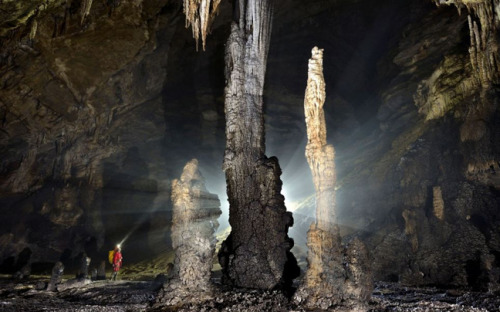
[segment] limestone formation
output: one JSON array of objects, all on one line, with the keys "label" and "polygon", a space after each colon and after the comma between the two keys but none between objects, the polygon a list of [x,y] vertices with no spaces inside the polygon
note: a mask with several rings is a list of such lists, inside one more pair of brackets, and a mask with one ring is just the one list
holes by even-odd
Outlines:
[{"label": "limestone formation", "polygon": [[475,71],[475,75],[480,81],[483,87],[488,87],[500,81],[500,73],[498,69],[498,64],[500,64],[500,56],[498,52],[498,32],[500,28],[500,0],[438,0],[437,4],[455,5],[460,12],[462,8],[466,8],[468,12],[468,21],[470,42],[469,53],[471,63]]},{"label": "limestone formation", "polygon": [[315,47],[312,50],[312,56],[309,61],[308,70],[308,79],[304,103],[308,142],[305,151],[307,161],[312,172],[313,181],[316,192],[316,221],[318,228],[327,231],[331,229],[335,223],[335,187],[336,183],[335,166],[334,158],[335,154],[333,146],[327,143],[326,134],[326,125],[323,107],[326,98],[324,77],[323,76],[323,50]]},{"label": "limestone formation", "polygon": [[226,77],[225,102],[226,124],[226,147],[223,167],[226,175],[228,200],[230,204],[230,212],[229,221],[232,227],[232,232],[223,245],[219,254],[219,260],[222,267],[224,283],[242,287],[268,289],[290,283],[293,277],[284,271],[296,271],[295,259],[289,251],[294,243],[286,234],[293,221],[291,213],[287,212],[284,203],[284,197],[280,194],[282,183],[280,179],[281,171],[276,157],[265,157],[263,106],[262,96],[270,38],[273,1],[247,1],[236,1],[234,20],[231,26],[231,33],[226,45]]},{"label": "limestone formation", "polygon": [[175,251],[175,258],[172,272],[168,272],[172,277],[163,287],[158,298],[158,304],[171,306],[181,304],[185,304],[192,300],[202,300],[210,298],[212,291],[210,280],[215,251],[216,241],[214,234],[218,226],[217,219],[221,213],[219,200],[217,195],[211,194],[206,189],[204,179],[198,168],[198,161],[194,159],[187,163],[179,180],[174,180],[172,186],[173,217],[172,224],[172,244]]},{"label": "limestone formation", "polygon": [[326,126],[323,108],[326,96],[323,72],[323,50],[314,46],[308,68],[308,78],[304,104],[308,141],[305,154],[311,170],[316,193],[316,220],[311,226],[308,232],[308,268],[303,283],[295,295],[295,300],[310,308],[316,308],[327,309],[331,308],[346,309],[353,311],[361,311],[365,309],[373,288],[373,283],[370,271],[370,264],[366,248],[360,240],[355,239],[346,248],[342,246],[340,234],[335,214],[336,207],[335,200],[335,194],[336,176],[334,158],[334,149],[332,145],[327,144],[326,133]]},{"label": "limestone formation", "polygon": [[47,287],[48,292],[49,291],[56,291],[59,284],[61,284],[64,271],[64,265],[59,261],[53,266],[51,277]]},{"label": "limestone formation", "polygon": [[80,24],[83,24],[85,20],[85,18],[89,15],[92,5],[93,0],[83,0],[81,4],[81,10],[80,15],[81,13],[81,20]]},{"label": "limestone formation", "polygon": [[186,16],[186,28],[192,26],[193,37],[195,38],[197,47],[198,49],[198,42],[201,35],[203,51],[205,50],[207,34],[210,32],[210,27],[214,19],[217,14],[218,10],[221,0],[183,0],[184,12]]},{"label": "limestone formation", "polygon": [[89,266],[91,262],[91,258],[89,257],[87,257],[86,253],[83,253],[81,256],[80,261],[80,265],[79,270],[76,276],[77,279],[83,280],[88,278],[88,272]]}]

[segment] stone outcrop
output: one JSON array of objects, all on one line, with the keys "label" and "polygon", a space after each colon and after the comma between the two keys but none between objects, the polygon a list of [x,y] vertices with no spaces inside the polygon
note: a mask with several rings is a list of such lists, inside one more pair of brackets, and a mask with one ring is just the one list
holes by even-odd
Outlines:
[{"label": "stone outcrop", "polygon": [[50,291],[56,291],[59,284],[61,284],[64,271],[64,265],[59,261],[57,262],[56,262],[52,270],[51,277],[49,282],[47,286],[47,290]]},{"label": "stone outcrop", "polygon": [[173,214],[172,227],[172,246],[175,251],[175,258],[172,271],[167,273],[171,278],[164,284],[157,301],[157,305],[175,306],[181,304],[186,304],[192,301],[203,301],[211,298],[212,290],[210,279],[215,253],[216,239],[214,234],[218,226],[217,219],[221,213],[219,200],[217,196],[208,192],[205,186],[205,181],[198,168],[198,161],[194,159],[187,163],[179,180],[174,180],[172,187]]},{"label": "stone outcrop", "polygon": [[323,72],[323,50],[314,46],[308,65],[308,77],[304,103],[307,132],[306,158],[310,167],[316,192],[316,220],[310,227],[307,238],[308,256],[308,267],[302,284],[294,296],[296,301],[310,308],[316,308],[327,309],[332,308],[359,311],[365,310],[373,288],[373,283],[367,249],[359,239],[354,239],[346,249],[342,245],[339,229],[337,225],[335,192],[336,180],[334,149],[332,145],[327,144],[327,133],[323,107],[326,96]]},{"label": "stone outcrop", "polygon": [[89,257],[84,253],[81,256],[79,266],[78,273],[77,271],[76,277],[77,279],[84,280],[88,278],[89,278],[89,266],[91,262],[91,258]]},{"label": "stone outcrop", "polygon": [[226,146],[223,166],[226,176],[228,198],[230,205],[229,222],[232,228],[231,233],[224,243],[219,254],[219,260],[222,267],[224,283],[241,287],[269,289],[291,283],[295,257],[289,252],[294,242],[287,236],[288,229],[293,223],[293,218],[284,205],[284,197],[280,194],[282,183],[280,179],[281,171],[276,157],[265,157],[263,106],[262,97],[271,29],[273,1],[260,1],[237,1],[229,38],[226,45],[226,77],[227,81],[225,93],[226,133]]}]

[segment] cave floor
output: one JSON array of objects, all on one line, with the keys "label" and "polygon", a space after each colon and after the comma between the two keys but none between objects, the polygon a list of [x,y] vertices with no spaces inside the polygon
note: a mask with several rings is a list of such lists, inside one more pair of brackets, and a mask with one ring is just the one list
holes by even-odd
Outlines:
[{"label": "cave floor", "polygon": [[[49,277],[38,276],[24,281],[16,281],[6,277],[0,278],[0,311],[122,311],[162,311],[151,307],[156,295],[158,287],[152,280],[146,281],[129,280],[107,281],[96,281],[77,287],[57,292],[52,292],[44,290],[36,290],[36,284],[43,281],[47,282]],[[392,283],[377,283],[370,302],[369,311],[500,311],[500,297],[489,293],[450,289],[442,289],[431,287],[406,287]],[[234,289],[224,289],[220,287],[213,302],[194,304],[170,311],[308,311],[301,307],[289,302],[284,295],[278,292]]]}]

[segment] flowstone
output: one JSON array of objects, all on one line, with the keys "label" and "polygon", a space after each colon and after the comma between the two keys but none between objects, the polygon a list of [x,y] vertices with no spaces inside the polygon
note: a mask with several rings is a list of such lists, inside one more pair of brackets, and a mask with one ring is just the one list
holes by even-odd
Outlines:
[{"label": "flowstone", "polygon": [[323,73],[323,50],[314,46],[308,68],[308,78],[304,105],[306,118],[308,142],[306,146],[306,158],[311,169],[316,192],[316,221],[311,226],[308,232],[308,268],[302,284],[294,296],[295,301],[309,308],[329,309],[334,308],[338,310],[355,311],[364,311],[373,288],[373,284],[367,250],[363,243],[355,238],[346,248],[342,244],[336,218],[335,195],[336,178],[334,157],[335,153],[332,145],[327,144],[326,135],[326,126],[323,108],[326,94]]},{"label": "flowstone", "polygon": [[217,196],[208,192],[205,186],[205,181],[198,168],[198,161],[194,159],[187,163],[179,180],[174,180],[172,186],[173,217],[172,224],[172,244],[175,251],[175,258],[171,274],[172,278],[164,284],[158,296],[157,305],[175,306],[192,302],[202,302],[212,297],[212,287],[210,281],[212,265],[215,253],[216,239],[214,234],[218,226],[217,219],[221,213],[219,200]]}]

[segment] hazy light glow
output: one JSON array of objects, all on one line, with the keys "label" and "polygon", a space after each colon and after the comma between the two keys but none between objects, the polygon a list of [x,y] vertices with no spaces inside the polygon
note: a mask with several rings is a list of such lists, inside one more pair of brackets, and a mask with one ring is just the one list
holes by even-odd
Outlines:
[{"label": "hazy light glow", "polygon": [[286,188],[286,184],[284,182],[282,193],[285,198],[285,205],[288,211],[294,212],[294,211],[298,208],[299,204],[297,201],[292,200],[289,194],[290,194],[287,187]]}]

